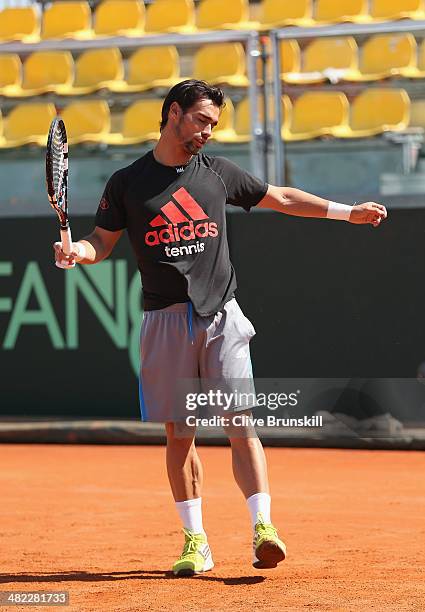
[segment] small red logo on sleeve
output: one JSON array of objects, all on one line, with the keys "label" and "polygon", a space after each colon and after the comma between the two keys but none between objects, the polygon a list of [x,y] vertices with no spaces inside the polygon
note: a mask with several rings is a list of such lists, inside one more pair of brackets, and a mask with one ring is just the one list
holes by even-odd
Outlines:
[{"label": "small red logo on sleeve", "polygon": [[109,207],[109,204],[105,197],[102,197],[101,202],[100,200],[99,208],[104,211],[105,209],[106,211]]}]

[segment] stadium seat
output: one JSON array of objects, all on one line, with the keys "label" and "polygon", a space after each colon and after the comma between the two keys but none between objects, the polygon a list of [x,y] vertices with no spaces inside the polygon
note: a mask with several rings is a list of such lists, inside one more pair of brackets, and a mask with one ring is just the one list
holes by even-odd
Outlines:
[{"label": "stadium seat", "polygon": [[144,3],[138,0],[105,0],[97,6],[94,18],[94,31],[96,36],[142,36],[144,32],[145,12],[145,8]]},{"label": "stadium seat", "polygon": [[236,87],[247,87],[249,83],[246,72],[245,50],[241,43],[217,43],[205,45],[196,52],[194,59],[194,78],[205,80],[213,84],[221,84]]},{"label": "stadium seat", "polygon": [[0,42],[13,41],[20,41],[30,43],[39,41],[40,37],[40,20],[35,5],[26,7],[6,8],[0,11]]},{"label": "stadium seat", "polygon": [[212,133],[212,140],[219,142],[234,142],[238,139],[234,128],[235,112],[234,106],[230,98],[225,98],[225,106],[221,109],[218,125],[214,129]]},{"label": "stadium seat", "polygon": [[5,145],[5,139],[3,133],[3,129],[4,127],[2,113],[0,107],[0,148],[3,148]]},{"label": "stadium seat", "polygon": [[65,123],[67,132],[69,144],[75,144],[87,142],[103,142],[107,134],[109,134],[111,121],[109,107],[105,100],[90,100],[88,101],[78,101],[70,103],[61,113],[61,117]]},{"label": "stadium seat", "polygon": [[159,32],[178,33],[191,33],[196,31],[195,18],[195,10],[193,0],[158,0],[147,7],[145,30],[148,33]]},{"label": "stadium seat", "polygon": [[283,79],[290,84],[311,84],[324,82],[328,80],[334,83],[340,80],[354,79],[359,74],[358,67],[358,50],[356,42],[353,37],[334,38],[335,37],[325,38],[314,39],[306,48],[303,53],[302,62],[302,71],[292,70],[283,75]]},{"label": "stadium seat", "polygon": [[[240,101],[236,108],[235,115],[235,137],[233,142],[249,142],[251,139],[252,124],[250,110],[250,103],[249,96]],[[262,122],[264,117],[264,111],[263,100],[260,96],[258,100],[258,117],[260,122]],[[269,119],[273,122],[274,112],[273,113],[274,106],[273,97],[268,100],[269,104]],[[281,111],[283,116],[285,116],[285,107],[283,96]]]},{"label": "stadium seat", "polygon": [[406,91],[402,89],[394,89],[370,88],[358,95],[351,104],[350,109],[350,117],[348,126],[339,128],[335,135],[344,138],[355,138],[370,137],[388,131],[403,131],[408,127],[410,116],[410,100]]},{"label": "stadium seat", "polygon": [[373,20],[368,11],[368,0],[316,0],[314,17],[316,21],[320,23],[341,23],[345,22],[362,23],[367,23]]},{"label": "stadium seat", "polygon": [[301,51],[298,42],[295,40],[282,40],[280,44],[281,79],[286,80],[286,76],[292,73],[299,73],[301,69]]},{"label": "stadium seat", "polygon": [[37,95],[48,92],[55,92],[58,86],[71,86],[74,76],[74,63],[71,53],[67,51],[41,51],[32,53],[27,59],[24,64],[24,76],[20,96],[27,96]]},{"label": "stadium seat", "polygon": [[117,87],[122,84],[124,75],[124,68],[121,54],[117,46],[112,48],[94,49],[88,50],[82,53],[76,61],[75,68],[75,80],[73,85],[58,85],[56,88],[57,93],[61,95],[81,95],[90,93],[104,88]]},{"label": "stadium seat", "polygon": [[172,46],[162,46],[160,47],[147,47],[141,48],[132,54],[128,61],[128,75],[126,81],[122,82],[116,81],[112,81],[109,86],[110,90],[116,92],[138,92],[161,87],[170,87],[179,81],[180,75],[179,56],[176,47]]},{"label": "stadium seat", "polygon": [[372,17],[376,20],[393,20],[405,18],[424,20],[425,18],[425,5],[424,0],[371,0],[371,7],[370,12]]},{"label": "stadium seat", "polygon": [[282,0],[263,0],[260,7],[260,29],[270,29],[280,27],[293,25],[298,26],[310,26],[315,24],[313,17],[313,4],[312,0],[292,0],[289,2],[282,2]]},{"label": "stadium seat", "polygon": [[113,145],[130,145],[158,139],[160,134],[160,124],[162,104],[162,100],[142,100],[134,103],[126,109],[123,118],[122,129],[120,133],[111,133],[104,136],[103,142]]},{"label": "stadium seat", "polygon": [[416,100],[411,102],[411,107],[409,127],[419,127],[425,130],[425,100]]},{"label": "stadium seat", "polygon": [[198,9],[196,17],[196,24],[199,29],[207,29],[211,30],[218,29],[254,29],[259,25],[249,20],[249,5],[248,0],[201,0]]},{"label": "stadium seat", "polygon": [[365,42],[362,48],[360,58],[360,65],[361,79],[366,81],[377,80],[394,76],[398,76],[409,77],[414,76],[417,71],[417,44],[413,35],[409,33],[393,34],[385,34],[372,36],[369,40]]},{"label": "stadium seat", "polygon": [[14,96],[16,91],[20,91],[22,80],[22,64],[19,55],[15,54],[0,54],[0,95],[5,96]]},{"label": "stadium seat", "polygon": [[92,38],[93,34],[91,27],[91,12],[88,2],[82,1],[66,1],[57,0],[50,5],[45,11],[43,15],[42,32],[42,38],[46,39],[55,38],[63,38],[88,39]]},{"label": "stadium seat", "polygon": [[48,133],[51,122],[56,115],[56,110],[54,104],[50,103],[38,103],[30,104],[19,104],[12,109],[4,121],[3,134],[4,134],[3,147],[15,147],[27,144],[36,144],[40,146],[46,146]]},{"label": "stadium seat", "polygon": [[[250,106],[250,102],[248,96],[238,103],[236,107],[235,118],[235,137],[234,142],[249,142],[251,139],[251,123]],[[261,107],[262,98],[257,101]]]},{"label": "stadium seat", "polygon": [[282,128],[282,137],[287,141],[293,141],[308,140],[328,135],[329,136],[335,135],[340,127],[347,127],[348,121],[349,101],[343,92],[308,92],[303,94],[295,101],[289,114],[290,118],[283,121]]},{"label": "stadium seat", "polygon": [[418,70],[416,74],[421,78],[425,78],[425,38],[420,45],[418,53]]}]

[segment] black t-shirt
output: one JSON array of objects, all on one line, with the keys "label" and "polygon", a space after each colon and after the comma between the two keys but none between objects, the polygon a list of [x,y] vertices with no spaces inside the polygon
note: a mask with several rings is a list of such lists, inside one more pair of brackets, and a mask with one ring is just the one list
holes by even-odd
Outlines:
[{"label": "black t-shirt", "polygon": [[114,231],[126,228],[136,257],[141,275],[145,310],[155,310],[177,303],[191,301],[196,312],[202,316],[214,315],[231,298],[236,288],[235,272],[230,261],[226,230],[225,203],[242,207],[248,211],[263,198],[267,190],[267,185],[225,158],[199,154],[193,157],[187,165],[180,167],[165,166],[155,160],[153,152],[148,153],[130,165],[114,173],[107,184],[96,214],[96,225],[107,230]]}]

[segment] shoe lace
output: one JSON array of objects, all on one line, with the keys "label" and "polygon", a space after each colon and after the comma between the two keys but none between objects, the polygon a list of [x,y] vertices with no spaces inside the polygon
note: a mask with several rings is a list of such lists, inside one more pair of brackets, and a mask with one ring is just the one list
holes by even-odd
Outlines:
[{"label": "shoe lace", "polygon": [[182,529],[185,534],[186,539],[182,554],[181,556],[183,557],[190,554],[197,552],[197,548],[200,543],[199,538],[196,534],[184,528]]},{"label": "shoe lace", "polygon": [[275,527],[271,524],[265,523],[262,514],[258,512],[258,519],[255,528],[256,534],[263,535],[269,537],[277,537],[277,531]]}]

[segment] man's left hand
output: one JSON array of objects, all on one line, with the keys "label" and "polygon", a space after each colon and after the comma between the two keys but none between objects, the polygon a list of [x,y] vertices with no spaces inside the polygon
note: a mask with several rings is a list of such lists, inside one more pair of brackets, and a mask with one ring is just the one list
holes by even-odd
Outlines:
[{"label": "man's left hand", "polygon": [[384,205],[373,202],[367,202],[365,203],[353,206],[349,220],[350,223],[359,224],[370,224],[377,228],[381,223],[381,222],[387,218],[387,211]]}]

